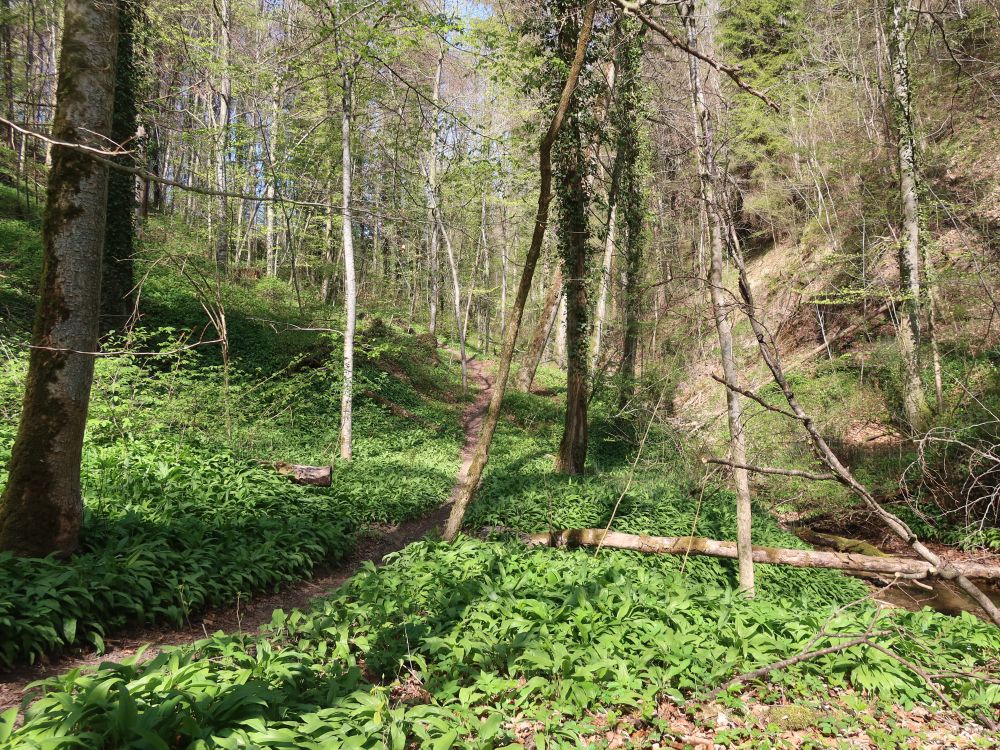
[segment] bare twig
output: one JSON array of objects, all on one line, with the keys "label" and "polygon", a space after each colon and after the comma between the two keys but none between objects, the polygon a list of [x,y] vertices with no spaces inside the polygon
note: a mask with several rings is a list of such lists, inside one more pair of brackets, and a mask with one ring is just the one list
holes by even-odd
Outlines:
[{"label": "bare twig", "polygon": [[739,464],[723,459],[711,457],[702,458],[703,463],[716,464],[746,470],[753,473],[769,474],[803,478],[816,481],[836,481],[838,477],[829,473],[822,474],[809,472],[800,470],[771,467],[762,467],[746,464]]}]

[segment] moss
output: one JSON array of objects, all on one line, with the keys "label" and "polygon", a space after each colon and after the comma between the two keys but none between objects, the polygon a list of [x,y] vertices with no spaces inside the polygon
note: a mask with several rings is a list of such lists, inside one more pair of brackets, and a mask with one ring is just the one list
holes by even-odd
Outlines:
[{"label": "moss", "polygon": [[799,705],[770,706],[766,714],[766,723],[775,725],[784,731],[801,731],[817,725],[828,714],[818,709]]}]

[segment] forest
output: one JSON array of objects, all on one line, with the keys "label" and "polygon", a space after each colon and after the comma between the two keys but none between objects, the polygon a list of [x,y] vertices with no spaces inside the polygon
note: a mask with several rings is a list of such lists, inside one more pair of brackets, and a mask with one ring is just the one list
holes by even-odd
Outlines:
[{"label": "forest", "polygon": [[326,748],[964,749],[1000,747],[1000,2],[984,0],[0,0],[0,748],[191,750]]}]

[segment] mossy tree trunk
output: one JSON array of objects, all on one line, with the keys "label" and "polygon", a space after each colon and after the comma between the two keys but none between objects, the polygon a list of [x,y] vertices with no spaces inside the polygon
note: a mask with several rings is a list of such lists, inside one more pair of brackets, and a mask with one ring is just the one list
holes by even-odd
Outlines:
[{"label": "mossy tree trunk", "polygon": [[[66,557],[76,549],[83,512],[80,479],[82,449],[98,334],[102,255],[104,244],[108,179],[107,168],[78,151],[56,145],[48,183],[47,203],[43,223],[43,268],[22,414],[9,465],[8,484],[0,502],[0,549],[37,557],[53,553]],[[110,135],[115,83],[117,13],[114,3],[67,0],[53,132],[55,140],[103,147]]]},{"label": "mossy tree trunk", "polygon": [[913,129],[907,41],[911,27],[910,12],[903,0],[889,0],[888,24],[889,62],[891,73],[891,111],[897,146],[903,238],[899,249],[900,289],[903,302],[903,313],[898,332],[898,344],[904,367],[903,399],[905,416],[913,433],[921,433],[926,428],[929,412],[921,376],[919,349],[921,341],[921,258],[915,139]]},{"label": "mossy tree trunk", "polygon": [[574,55],[551,122],[539,145],[539,187],[538,202],[531,241],[525,260],[516,294],[506,328],[493,391],[469,469],[456,496],[445,529],[444,538],[450,541],[456,539],[467,509],[479,485],[488,461],[490,448],[499,418],[524,309],[540,254],[548,220],[552,185],[552,150],[574,96],[584,63],[593,27],[597,0],[588,0],[583,12]]},{"label": "mossy tree trunk", "polygon": [[[112,171],[108,179],[108,197],[101,295],[102,326],[108,329],[118,327],[128,319],[133,296],[134,278],[134,254],[136,194],[135,176],[124,172]],[[140,146],[135,139],[138,123],[137,91],[138,71],[135,62],[135,39],[138,8],[133,0],[117,0],[118,30],[116,80],[111,137],[114,142],[133,150]],[[125,165],[134,167],[136,159],[127,156],[118,158]]]},{"label": "mossy tree trunk", "polygon": [[645,109],[641,88],[642,26],[633,20],[625,18],[620,23],[619,64],[619,86],[614,115],[614,126],[618,133],[616,165],[620,170],[619,185],[623,230],[623,349],[619,372],[620,380],[619,406],[622,411],[634,394],[637,358],[643,295],[640,286],[642,260],[646,244],[646,194],[644,182],[647,172],[644,156],[647,150],[643,144],[644,135],[641,129],[642,113]]},{"label": "mossy tree trunk", "polygon": [[589,305],[588,284],[590,275],[588,210],[590,201],[586,183],[587,165],[583,128],[579,113],[571,111],[557,145],[556,174],[559,200],[558,245],[563,265],[564,303],[566,307],[567,391],[564,429],[556,461],[556,469],[561,473],[575,475],[584,472],[588,442],[589,362]]}]

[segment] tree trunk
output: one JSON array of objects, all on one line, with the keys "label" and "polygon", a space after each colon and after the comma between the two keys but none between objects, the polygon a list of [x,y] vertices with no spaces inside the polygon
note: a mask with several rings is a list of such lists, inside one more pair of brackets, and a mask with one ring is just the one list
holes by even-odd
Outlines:
[{"label": "tree trunk", "polygon": [[220,194],[217,198],[216,233],[216,243],[215,256],[217,269],[221,272],[227,271],[229,260],[229,234],[228,201],[224,194],[227,190],[226,163],[228,156],[232,86],[229,68],[231,57],[230,24],[230,0],[219,0],[218,11],[220,26],[220,49],[222,57],[222,71],[218,96],[219,102],[217,151],[216,156],[216,186]]},{"label": "tree trunk", "polygon": [[[111,329],[125,323],[129,317],[134,283],[135,191],[135,176],[123,172],[113,171],[109,174],[106,224],[101,295],[102,326]],[[136,100],[137,70],[134,58],[134,47],[136,12],[132,0],[117,0],[118,35],[116,81],[111,138],[117,144],[127,143],[130,149],[137,148],[134,139],[137,129],[137,105]],[[119,157],[119,161],[127,166],[134,166],[135,160],[129,157]]]},{"label": "tree trunk", "polygon": [[640,142],[643,137],[638,123],[645,108],[639,79],[641,66],[642,46],[642,35],[628,33],[634,21],[622,18],[623,39],[618,46],[620,61],[619,90],[614,113],[615,125],[618,130],[618,141],[615,167],[618,172],[617,190],[621,207],[624,265],[622,299],[623,331],[623,350],[619,371],[620,381],[619,410],[623,412],[634,395],[640,330],[640,319],[643,295],[640,286],[641,265],[646,245],[645,223],[646,211],[646,200]]},{"label": "tree trunk", "polygon": [[[612,170],[611,183],[607,194],[608,212],[598,297],[595,314],[592,352],[590,366],[594,372],[599,365],[605,325],[607,320],[608,302],[611,287],[612,269],[615,246],[617,222],[619,181],[621,169],[620,160],[620,153],[616,153]],[[612,60],[607,74],[610,98],[614,100],[617,69],[616,63]],[[616,37],[617,44],[623,43],[620,37]],[[613,102],[611,108],[615,107]]]},{"label": "tree trunk", "polygon": [[[601,529],[570,529],[566,530],[530,534],[525,536],[525,542],[530,546],[543,546],[564,548],[581,547],[602,547],[631,550],[647,553],[706,556],[728,559],[738,559],[737,543],[698,537],[665,537],[629,534]],[[873,556],[863,554],[754,546],[752,550],[753,561],[760,563],[787,565],[793,567],[834,569],[852,572],[862,572],[916,579],[938,576],[939,570],[925,560],[888,556]],[[1000,579],[1000,567],[969,563],[956,566],[964,576],[973,578]]]},{"label": "tree trunk", "polygon": [[553,118],[539,146],[539,190],[538,203],[531,242],[526,257],[513,306],[507,324],[493,392],[468,471],[456,496],[445,529],[444,538],[449,541],[454,540],[460,529],[466,511],[479,485],[489,457],[489,451],[499,418],[524,309],[540,253],[548,219],[552,180],[551,155],[553,144],[560,130],[578,81],[593,26],[597,0],[588,0],[584,12],[575,54]]},{"label": "tree trunk", "polygon": [[[54,148],[43,227],[44,261],[30,360],[20,424],[9,463],[8,484],[0,502],[0,549],[31,556],[69,555],[76,549],[83,512],[80,482],[81,454],[91,387],[98,332],[101,262],[104,240],[108,169],[80,152],[59,146]],[[114,4],[66,0],[62,53],[53,135],[57,140],[103,146],[110,135],[114,92],[117,16]]]},{"label": "tree trunk", "polygon": [[530,389],[559,309],[559,304],[562,297],[563,288],[561,267],[558,263],[550,284],[532,337],[516,380],[516,388],[520,391],[527,393]]},{"label": "tree trunk", "polygon": [[915,151],[911,106],[908,58],[906,47],[908,34],[911,26],[909,9],[902,0],[890,0],[889,13],[889,60],[892,82],[892,119],[897,139],[903,238],[899,251],[900,282],[903,299],[904,319],[899,322],[898,345],[904,364],[903,400],[906,418],[912,431],[919,434],[926,428],[929,412],[921,377],[919,349],[921,324],[920,239]]},{"label": "tree trunk", "polygon": [[[8,120],[13,122],[15,118],[14,109],[13,57],[11,29],[8,17],[10,13],[11,0],[0,0],[0,55],[2,55],[2,71],[4,92],[6,97],[5,115]],[[15,132],[11,126],[4,126],[4,139],[7,146],[13,150],[15,146]]]},{"label": "tree trunk", "polygon": [[[725,225],[725,214],[717,199],[718,170],[715,160],[715,147],[711,114],[706,104],[700,77],[698,57],[688,55],[689,73],[694,111],[699,175],[702,197],[706,210],[710,241],[710,263],[708,283],[714,319],[720,344],[722,369],[727,386],[736,386],[739,380],[733,348],[732,329],[722,277],[724,258],[724,243],[728,234]],[[752,510],[750,497],[748,473],[745,469],[733,468],[732,472],[737,498],[737,543],[741,552],[739,556],[739,587],[749,598],[754,596],[754,579],[751,543]],[[730,452],[733,463],[743,465],[747,463],[741,399],[733,388],[727,387],[726,392],[730,440]],[[698,41],[693,2],[687,2],[678,8],[687,31],[688,47],[696,50]]]},{"label": "tree trunk", "polygon": [[343,249],[345,280],[345,310],[346,316],[343,345],[343,376],[341,406],[340,445],[340,455],[343,460],[352,460],[352,402],[353,380],[353,352],[356,323],[357,294],[353,245],[352,195],[352,174],[351,129],[353,82],[352,75],[345,66],[342,72],[343,93],[342,130],[342,177]]},{"label": "tree trunk", "polygon": [[589,271],[589,237],[588,218],[589,198],[586,183],[588,171],[581,127],[576,118],[572,118],[561,133],[557,151],[557,180],[560,185],[558,244],[563,265],[564,301],[566,312],[567,386],[564,429],[556,460],[556,471],[573,476],[584,472],[588,441],[589,367],[589,306],[587,286]]},{"label": "tree trunk", "polygon": [[440,292],[439,265],[439,245],[438,224],[434,213],[437,202],[437,175],[438,141],[439,136],[437,107],[440,97],[441,80],[446,47],[441,43],[437,60],[432,90],[431,137],[427,171],[428,213],[428,261],[429,283],[429,333],[435,337],[437,332],[437,317]]},{"label": "tree trunk", "polygon": [[432,210],[436,218],[438,231],[445,244],[453,287],[454,312],[459,340],[460,348],[461,373],[463,393],[467,392],[468,386],[466,352],[466,332],[462,317],[461,300],[461,293],[457,262],[451,241],[443,222],[440,208],[437,204],[435,195]]},{"label": "tree trunk", "polygon": [[591,368],[596,371],[599,364],[603,341],[604,331],[607,319],[608,299],[610,293],[614,252],[616,239],[617,209],[617,184],[613,177],[611,189],[608,196],[609,207],[608,218],[608,224],[605,236],[605,246],[603,255],[598,299],[595,316],[593,348],[591,360]]},{"label": "tree trunk", "polygon": [[277,247],[275,227],[275,207],[274,200],[276,193],[275,183],[278,178],[276,173],[277,165],[277,145],[279,130],[280,107],[279,98],[279,88],[276,82],[272,87],[271,94],[272,99],[268,157],[271,168],[265,178],[267,182],[265,190],[265,195],[268,200],[265,204],[265,257],[266,275],[270,277],[276,277],[278,269],[277,256]]}]

